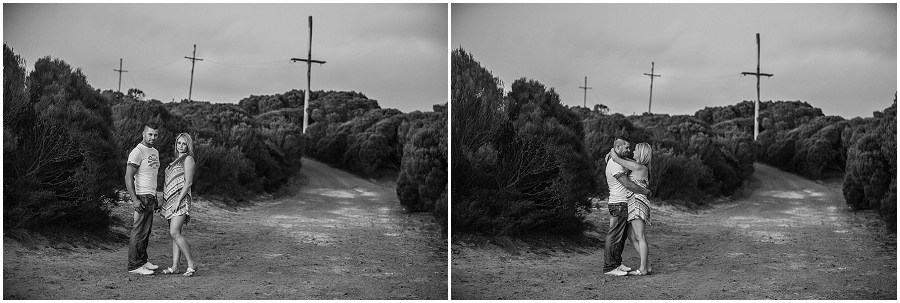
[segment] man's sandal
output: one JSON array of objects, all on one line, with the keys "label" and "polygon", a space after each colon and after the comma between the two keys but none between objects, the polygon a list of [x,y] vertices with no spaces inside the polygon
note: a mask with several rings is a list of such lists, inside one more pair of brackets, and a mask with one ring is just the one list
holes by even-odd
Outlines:
[{"label": "man's sandal", "polygon": [[172,274],[176,273],[176,270],[170,267],[162,271],[163,274]]},{"label": "man's sandal", "polygon": [[185,277],[191,277],[195,272],[196,271],[192,268],[187,268],[187,269],[183,275]]}]

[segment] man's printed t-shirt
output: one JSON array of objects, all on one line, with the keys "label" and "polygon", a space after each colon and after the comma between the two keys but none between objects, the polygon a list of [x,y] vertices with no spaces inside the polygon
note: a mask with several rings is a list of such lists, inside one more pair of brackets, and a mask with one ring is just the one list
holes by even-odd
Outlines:
[{"label": "man's printed t-shirt", "polygon": [[605,172],[606,180],[608,184],[609,192],[609,197],[608,204],[628,203],[628,198],[632,193],[623,185],[618,181],[618,177],[628,174],[628,170],[624,168],[624,167],[608,158]]},{"label": "man's printed t-shirt", "polygon": [[136,164],[139,166],[134,178],[135,195],[141,195],[148,194],[155,195],[157,187],[157,178],[160,165],[158,151],[152,147],[148,147],[141,143],[134,148],[129,155],[128,160],[128,164]]}]

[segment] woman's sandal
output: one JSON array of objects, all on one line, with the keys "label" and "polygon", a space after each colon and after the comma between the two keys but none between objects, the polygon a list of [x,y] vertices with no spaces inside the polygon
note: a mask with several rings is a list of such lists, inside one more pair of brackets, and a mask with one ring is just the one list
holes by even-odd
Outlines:
[{"label": "woman's sandal", "polygon": [[191,277],[195,272],[196,271],[192,268],[187,268],[187,269],[183,275],[185,277]]},{"label": "woman's sandal", "polygon": [[176,273],[176,270],[170,267],[162,271],[163,274],[172,274]]},{"label": "woman's sandal", "polygon": [[649,275],[649,272],[645,273],[638,269],[628,272],[628,275],[636,276],[640,276]]}]

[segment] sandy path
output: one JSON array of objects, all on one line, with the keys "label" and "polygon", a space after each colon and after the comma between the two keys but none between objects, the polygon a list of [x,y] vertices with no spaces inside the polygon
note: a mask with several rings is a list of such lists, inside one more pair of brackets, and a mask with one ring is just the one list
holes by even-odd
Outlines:
[{"label": "sandy path", "polygon": [[[311,160],[304,160],[303,171],[309,181],[291,197],[258,203],[254,206],[237,210],[225,210],[204,199],[196,202],[192,220],[184,230],[199,263],[197,276],[189,278],[159,274],[143,276],[126,273],[127,239],[120,237],[116,243],[97,243],[87,239],[78,243],[46,245],[41,239],[32,248],[4,236],[3,299],[447,299],[447,245],[430,214],[406,214],[402,212],[393,186],[375,183]],[[149,249],[150,261],[164,268],[171,264],[171,244],[165,220],[156,216]],[[115,209],[116,216],[127,217],[128,208],[123,206]],[[182,272],[187,265],[182,261]]]},{"label": "sandy path", "polygon": [[[819,184],[765,165],[756,164],[754,177],[759,186],[747,197],[698,214],[680,211],[668,206],[656,207],[653,212],[654,223],[648,230],[653,275],[642,277],[610,277],[602,274],[602,245],[581,251],[558,246],[531,252],[524,248],[512,253],[494,245],[454,240],[452,259],[452,299],[784,299],[897,299],[896,235],[885,235],[876,215],[872,211],[853,213],[847,211],[840,189]],[[604,237],[609,216],[604,207],[589,216],[600,227],[587,233],[595,237]],[[629,244],[623,256],[626,265],[637,267],[639,260],[636,252]]]}]

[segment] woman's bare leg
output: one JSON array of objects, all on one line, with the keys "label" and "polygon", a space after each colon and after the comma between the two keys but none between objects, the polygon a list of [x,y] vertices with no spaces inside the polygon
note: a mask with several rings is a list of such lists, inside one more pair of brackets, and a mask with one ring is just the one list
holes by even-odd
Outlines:
[{"label": "woman's bare leg", "polygon": [[637,243],[638,252],[640,256],[640,265],[639,270],[646,275],[649,263],[649,258],[648,256],[649,252],[649,248],[645,236],[644,232],[645,222],[641,219],[636,219],[631,221],[632,228],[634,231],[634,237]]},{"label": "woman's bare leg", "polygon": [[172,237],[174,242],[177,246],[183,252],[188,264],[188,268],[195,268],[194,265],[195,265],[187,242],[181,231],[186,217],[185,215],[181,215],[172,218],[170,226],[170,234]]},{"label": "woman's bare leg", "polygon": [[172,268],[174,272],[175,270],[177,273],[177,269],[180,262],[180,251],[176,243],[173,238],[172,245],[172,250],[173,256],[171,269]]},{"label": "woman's bare leg", "polygon": [[636,238],[635,231],[633,227],[628,229],[627,237],[628,239],[632,244],[638,254],[640,254],[639,243]]}]

